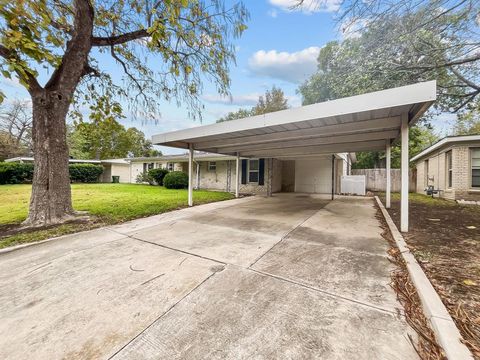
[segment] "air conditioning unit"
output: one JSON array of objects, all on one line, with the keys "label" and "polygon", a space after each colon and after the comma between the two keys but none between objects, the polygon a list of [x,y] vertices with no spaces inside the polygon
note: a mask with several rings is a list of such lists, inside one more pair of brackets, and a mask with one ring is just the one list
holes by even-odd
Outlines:
[{"label": "air conditioning unit", "polygon": [[341,178],[341,193],[344,194],[362,195],[363,197],[366,193],[366,175],[343,175]]}]

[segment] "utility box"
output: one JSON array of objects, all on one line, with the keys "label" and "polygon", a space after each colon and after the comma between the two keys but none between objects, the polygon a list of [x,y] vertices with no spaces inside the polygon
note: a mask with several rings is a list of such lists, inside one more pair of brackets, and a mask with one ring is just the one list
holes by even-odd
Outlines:
[{"label": "utility box", "polygon": [[341,178],[341,193],[344,194],[362,195],[362,196],[366,195],[366,179],[365,175],[343,175]]},{"label": "utility box", "polygon": [[112,176],[112,183],[119,183],[120,179],[120,176]]}]

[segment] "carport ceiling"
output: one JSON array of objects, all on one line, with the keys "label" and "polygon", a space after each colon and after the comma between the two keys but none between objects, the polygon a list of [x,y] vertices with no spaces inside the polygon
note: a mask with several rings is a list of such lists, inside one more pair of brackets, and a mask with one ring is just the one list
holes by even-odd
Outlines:
[{"label": "carport ceiling", "polygon": [[414,123],[436,99],[436,81],[431,81],[320,103],[299,107],[252,117],[155,135],[153,137],[154,144],[188,149],[190,144],[196,150],[231,155],[239,155],[245,157],[284,157],[360,151],[381,150],[385,149],[386,141],[393,141],[399,136],[402,117],[407,117],[410,124]]}]

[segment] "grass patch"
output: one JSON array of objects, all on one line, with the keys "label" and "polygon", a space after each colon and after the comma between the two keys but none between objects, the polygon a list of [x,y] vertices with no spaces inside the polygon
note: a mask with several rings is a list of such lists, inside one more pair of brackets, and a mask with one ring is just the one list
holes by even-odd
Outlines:
[{"label": "grass patch", "polygon": [[[435,206],[457,206],[456,202],[437,197],[433,198],[427,195],[418,193],[409,193],[409,201],[415,203],[426,205]],[[391,193],[391,201],[400,201],[400,193]],[[382,199],[383,203],[386,196],[384,192],[375,193]]]},{"label": "grass patch", "polygon": [[[66,224],[52,228],[18,234],[0,238],[0,248],[30,242],[37,241],[98,226],[118,223],[138,218],[162,213],[188,206],[188,190],[171,190],[157,186],[130,184],[72,184],[72,199],[75,210],[86,211],[97,219],[94,224]],[[0,227],[20,223],[25,219],[28,213],[28,207],[31,190],[31,185],[2,185],[0,189]],[[195,204],[200,204],[230,199],[234,197],[231,193],[200,190],[195,190],[193,196]]]}]

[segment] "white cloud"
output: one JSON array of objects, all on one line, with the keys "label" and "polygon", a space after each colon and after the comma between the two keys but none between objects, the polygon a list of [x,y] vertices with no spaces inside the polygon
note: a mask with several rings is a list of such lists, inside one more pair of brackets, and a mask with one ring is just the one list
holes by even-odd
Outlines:
[{"label": "white cloud", "polygon": [[249,60],[249,70],[255,75],[264,76],[278,79],[293,83],[300,83],[306,79],[315,72],[317,65],[317,58],[321,47],[310,47],[300,51],[291,53],[287,52],[279,52],[275,50],[266,51],[262,50],[255,52]]},{"label": "white cloud", "polygon": [[304,0],[302,4],[298,6],[299,0],[269,0],[270,4],[276,6],[285,11],[301,11],[308,14],[316,12],[334,12],[338,11],[343,1],[344,0]]},{"label": "white cloud", "polygon": [[262,95],[258,93],[252,93],[248,94],[238,95],[234,95],[231,97],[224,97],[217,94],[206,94],[202,96],[202,99],[207,102],[217,104],[231,105],[242,106],[252,106],[256,104],[260,95]]},{"label": "white cloud", "polygon": [[273,18],[277,18],[278,14],[278,11],[275,9],[270,9],[267,13],[267,15]]}]

